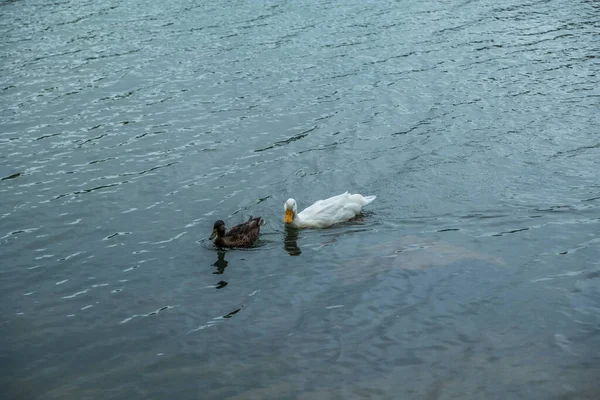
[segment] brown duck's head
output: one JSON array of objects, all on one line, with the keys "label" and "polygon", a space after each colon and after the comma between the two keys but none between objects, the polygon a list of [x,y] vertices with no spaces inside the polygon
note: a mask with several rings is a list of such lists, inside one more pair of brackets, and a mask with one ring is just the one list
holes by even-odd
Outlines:
[{"label": "brown duck's head", "polygon": [[221,237],[225,235],[226,229],[225,224],[222,220],[218,220],[214,223],[213,230],[213,231],[209,239],[210,240],[214,240],[217,236]]}]

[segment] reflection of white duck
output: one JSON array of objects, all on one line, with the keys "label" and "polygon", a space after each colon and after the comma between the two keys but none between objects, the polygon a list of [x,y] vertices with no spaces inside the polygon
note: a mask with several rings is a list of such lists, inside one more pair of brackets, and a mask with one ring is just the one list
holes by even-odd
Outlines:
[{"label": "reflection of white duck", "polygon": [[363,196],[359,194],[350,194],[346,191],[345,193],[322,200],[321,199],[299,213],[297,211],[296,201],[291,198],[287,200],[284,207],[285,213],[285,217],[284,222],[289,226],[300,228],[323,228],[341,222],[347,221],[351,219],[361,212],[362,207],[365,206],[375,200],[376,196]]}]

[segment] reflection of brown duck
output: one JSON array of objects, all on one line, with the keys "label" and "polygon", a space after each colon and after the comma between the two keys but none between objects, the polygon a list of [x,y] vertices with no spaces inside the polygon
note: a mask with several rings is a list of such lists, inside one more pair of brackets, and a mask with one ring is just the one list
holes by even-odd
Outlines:
[{"label": "reflection of brown duck", "polygon": [[210,238],[217,247],[251,247],[258,238],[260,231],[260,227],[264,224],[264,220],[260,217],[253,218],[252,215],[247,222],[234,226],[227,231],[223,221],[219,220],[214,223],[213,232]]},{"label": "reflection of brown duck", "polygon": [[216,262],[212,264],[216,269],[217,270],[212,273],[215,274],[223,274],[225,269],[228,265],[228,261],[224,258],[226,252],[221,250],[222,251],[217,251],[217,254],[218,258]]}]

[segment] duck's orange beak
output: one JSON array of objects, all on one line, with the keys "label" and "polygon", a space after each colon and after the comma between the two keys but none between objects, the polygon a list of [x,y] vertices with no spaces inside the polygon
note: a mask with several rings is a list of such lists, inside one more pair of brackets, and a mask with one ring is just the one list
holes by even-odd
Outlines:
[{"label": "duck's orange beak", "polygon": [[293,222],[293,210],[289,209],[286,209],[285,214],[284,223],[288,224]]}]

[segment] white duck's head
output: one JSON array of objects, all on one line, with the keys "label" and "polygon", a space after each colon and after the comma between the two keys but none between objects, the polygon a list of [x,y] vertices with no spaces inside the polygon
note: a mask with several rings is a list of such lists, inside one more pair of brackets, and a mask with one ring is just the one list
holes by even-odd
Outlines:
[{"label": "white duck's head", "polygon": [[284,223],[288,224],[292,223],[295,218],[297,214],[297,207],[296,202],[292,197],[285,202],[284,209],[285,212]]}]

